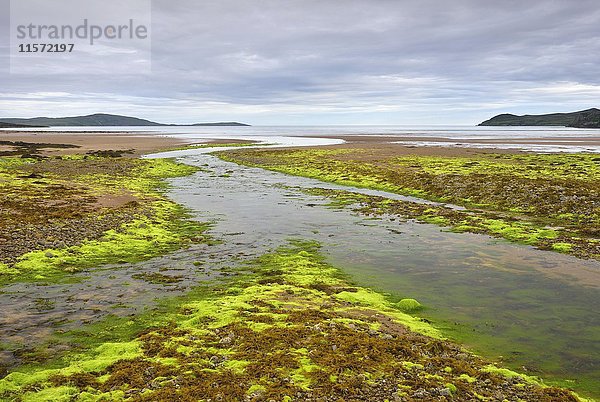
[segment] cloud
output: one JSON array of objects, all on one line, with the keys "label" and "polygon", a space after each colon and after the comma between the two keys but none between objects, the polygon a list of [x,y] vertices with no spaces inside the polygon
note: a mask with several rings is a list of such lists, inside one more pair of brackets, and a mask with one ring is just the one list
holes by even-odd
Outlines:
[{"label": "cloud", "polygon": [[[580,0],[575,7],[571,1],[440,1],[294,0],[232,1],[154,0],[152,11],[152,72],[148,74],[90,74],[85,65],[69,65],[67,75],[0,75],[2,91],[11,96],[0,96],[0,116],[62,115],[83,112],[128,112],[137,116],[168,121],[242,120],[257,124],[367,123],[474,123],[497,112],[527,113],[568,110],[596,106],[600,78],[596,72],[600,61],[600,41],[597,27],[600,11],[596,1]],[[110,72],[113,67],[99,55],[95,72]]]}]

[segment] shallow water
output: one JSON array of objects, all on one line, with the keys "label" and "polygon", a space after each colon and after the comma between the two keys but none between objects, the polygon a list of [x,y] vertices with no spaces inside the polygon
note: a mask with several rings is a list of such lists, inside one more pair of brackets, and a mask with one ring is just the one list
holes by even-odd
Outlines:
[{"label": "shallow water", "polygon": [[219,219],[210,231],[219,238],[227,234],[241,245],[267,251],[285,243],[290,238],[314,239],[322,243],[324,252],[332,263],[340,267],[357,282],[402,297],[414,297],[429,307],[422,315],[445,329],[447,334],[464,342],[473,349],[490,357],[503,360],[512,367],[553,378],[583,380],[590,389],[600,374],[600,263],[512,244],[485,236],[447,232],[436,226],[379,218],[375,219],[358,216],[347,210],[327,208],[325,198],[305,195],[298,189],[307,187],[344,188],[310,179],[295,177],[221,161],[210,155],[185,156],[182,161],[208,169],[193,176],[173,180],[172,199],[186,206]]},{"label": "shallow water", "polygon": [[[73,274],[66,283],[17,283],[0,288],[0,303],[2,310],[0,317],[0,366],[11,367],[20,363],[19,354],[23,351],[47,343],[56,331],[62,332],[77,329],[86,324],[98,321],[109,316],[125,317],[141,313],[145,308],[153,306],[162,297],[180,295],[200,281],[213,279],[219,275],[218,270],[225,262],[229,264],[230,258],[225,256],[235,256],[236,250],[230,250],[224,245],[219,245],[219,251],[215,247],[202,244],[166,256],[135,264],[121,264],[109,265],[89,271]],[[165,275],[178,281],[171,283],[153,283],[138,276],[153,273]],[[195,261],[206,262],[201,266],[193,265]],[[48,350],[61,346],[47,345]]]},{"label": "shallow water", "polygon": [[[454,140],[493,140],[500,143],[494,145],[494,148],[504,148],[546,152],[599,152],[597,141],[600,136],[600,129],[584,129],[565,127],[518,127],[468,126],[438,125],[434,126],[416,125],[327,125],[323,126],[268,126],[222,127],[215,126],[195,127],[172,126],[156,127],[141,126],[105,127],[52,127],[44,128],[0,129],[10,131],[47,131],[59,134],[63,132],[67,133],[75,131],[90,134],[97,132],[142,132],[154,135],[175,137],[193,142],[204,141],[214,138],[252,140],[291,145],[298,145],[336,143],[330,138],[316,138],[314,137],[356,135],[409,137],[415,140],[414,146],[433,145],[431,138],[442,138]],[[539,139],[549,142],[558,140],[571,142],[578,139],[596,139],[596,146],[584,146],[576,142],[570,145],[542,144]],[[532,144],[514,144],[515,140],[532,140]],[[487,147],[480,143],[460,146],[479,147]]]}]

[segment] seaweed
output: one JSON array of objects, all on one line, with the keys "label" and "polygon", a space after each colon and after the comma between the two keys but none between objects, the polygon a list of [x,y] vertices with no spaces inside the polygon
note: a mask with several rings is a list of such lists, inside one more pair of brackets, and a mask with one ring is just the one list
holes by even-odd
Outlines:
[{"label": "seaweed", "polygon": [[[544,386],[537,380],[491,367],[489,363],[441,337],[434,327],[402,312],[396,304],[383,295],[348,283],[337,269],[325,262],[315,242],[295,241],[240,268],[240,275],[227,280],[226,286],[206,285],[203,292],[185,297],[169,323],[147,328],[130,340],[102,343],[92,351],[64,359],[62,366],[50,368],[32,367],[25,371],[14,371],[0,381],[0,397],[39,400],[55,399],[158,401],[189,400],[439,400],[471,400],[578,401],[577,397],[568,390]],[[285,283],[261,283],[265,278],[283,278]]]},{"label": "seaweed", "polygon": [[149,160],[91,155],[68,155],[39,161],[17,158],[0,158],[0,249],[0,284],[18,281],[61,280],[72,273],[103,264],[140,261],[183,247],[191,243],[209,241],[203,234],[208,225],[189,220],[189,211],[167,199],[162,193],[166,186],[164,179],[193,173],[197,169],[169,160]]}]

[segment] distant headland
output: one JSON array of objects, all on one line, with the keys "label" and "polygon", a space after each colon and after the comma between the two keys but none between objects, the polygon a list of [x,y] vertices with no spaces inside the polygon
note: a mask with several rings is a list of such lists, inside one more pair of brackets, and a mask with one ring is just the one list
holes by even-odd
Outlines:
[{"label": "distant headland", "polygon": [[47,127],[45,126],[33,125],[17,124],[0,121],[0,128],[32,128]]},{"label": "distant headland", "polygon": [[600,128],[600,109],[594,108],[568,113],[558,113],[538,115],[526,115],[500,114],[479,124],[479,126],[562,126],[580,128]]},{"label": "distant headland", "polygon": [[53,126],[250,126],[247,124],[236,122],[222,122],[206,123],[184,124],[165,124],[138,118],[126,116],[100,113],[82,116],[63,117],[55,118],[46,117],[24,118],[0,118],[0,128],[46,127]]}]

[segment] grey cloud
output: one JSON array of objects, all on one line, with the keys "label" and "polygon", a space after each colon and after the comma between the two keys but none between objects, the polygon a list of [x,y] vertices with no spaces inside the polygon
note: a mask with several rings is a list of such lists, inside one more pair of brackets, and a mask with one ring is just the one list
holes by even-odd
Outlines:
[{"label": "grey cloud", "polygon": [[[118,110],[125,105],[142,117],[147,109],[154,113],[162,98],[164,118],[181,119],[186,112],[210,120],[210,102],[220,102],[218,113],[231,110],[231,118],[282,123],[287,114],[307,122],[323,120],[329,114],[333,123],[357,120],[348,116],[348,110],[373,122],[384,109],[383,122],[417,122],[430,111],[446,110],[443,116],[454,121],[473,122],[493,111],[521,111],[576,109],[581,106],[593,106],[595,87],[600,87],[597,67],[600,63],[600,7],[595,0],[568,1],[409,1],[363,0],[179,1],[153,0],[152,74],[91,76],[84,70],[67,75],[41,76],[0,76],[2,90],[16,95],[43,92],[63,92],[73,95],[66,98],[39,95],[40,109],[65,111],[75,98],[80,100],[80,107],[110,107],[109,98]],[[30,111],[35,103],[31,98],[21,102],[0,98],[0,114],[23,115],[17,106],[26,101]],[[560,90],[560,85],[570,85],[573,91]],[[411,120],[409,110],[414,110],[417,118]],[[396,120],[389,114],[398,111]]]}]

